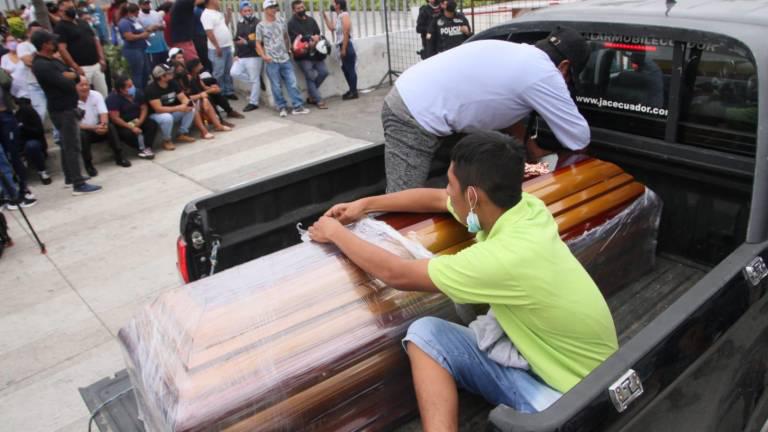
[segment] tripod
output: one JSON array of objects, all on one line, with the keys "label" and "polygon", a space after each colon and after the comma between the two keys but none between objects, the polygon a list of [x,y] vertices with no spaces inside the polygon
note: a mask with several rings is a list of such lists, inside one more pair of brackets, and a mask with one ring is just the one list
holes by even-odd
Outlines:
[{"label": "tripod", "polygon": [[[38,245],[42,254],[46,254],[47,252],[46,248],[44,243],[42,243],[28,218],[23,209],[21,205],[21,199],[23,192],[20,189],[16,197],[11,197],[18,205],[18,209],[20,212],[30,230]],[[8,180],[4,174],[0,174],[0,181],[4,190],[9,193],[13,188],[8,182]],[[11,168],[11,172],[16,175],[12,167]]]}]

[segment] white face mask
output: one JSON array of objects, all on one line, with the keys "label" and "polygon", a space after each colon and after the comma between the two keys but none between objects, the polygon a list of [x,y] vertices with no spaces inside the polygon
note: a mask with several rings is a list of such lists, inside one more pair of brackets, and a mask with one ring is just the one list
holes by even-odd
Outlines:
[{"label": "white face mask", "polygon": [[[478,216],[474,210],[476,206],[477,202],[477,193],[474,187],[470,186],[467,190],[468,194],[468,200],[470,205],[470,209],[466,221],[467,228],[469,232],[474,234],[480,232],[482,229]],[[470,190],[474,196],[474,203],[471,196],[469,196]]]}]

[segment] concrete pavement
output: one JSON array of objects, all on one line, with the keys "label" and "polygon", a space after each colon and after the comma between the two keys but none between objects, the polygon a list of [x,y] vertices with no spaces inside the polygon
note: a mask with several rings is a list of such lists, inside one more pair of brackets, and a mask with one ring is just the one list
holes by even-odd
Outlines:
[{"label": "concrete pavement", "polygon": [[[0,431],[86,431],[89,413],[76,390],[125,367],[115,336],[120,327],[142,306],[163,291],[181,283],[176,270],[175,243],[182,206],[191,200],[238,183],[267,176],[299,164],[381,140],[382,133],[378,115],[386,88],[347,103],[331,98],[329,111],[314,110],[308,116],[279,119],[274,111],[261,109],[247,114],[232,133],[216,133],[216,140],[179,145],[173,153],[160,150],[154,161],[144,161],[132,156],[133,167],[125,169],[106,162],[98,165],[99,175],[92,182],[104,186],[102,193],[74,198],[64,186],[61,174],[54,174],[54,184],[44,187],[34,180],[31,185],[40,202],[25,211],[48,249],[48,255],[41,255],[18,212],[5,211],[16,245],[6,250],[0,262],[0,292],[4,300],[0,306],[0,419]],[[103,151],[100,159],[109,159]]]}]

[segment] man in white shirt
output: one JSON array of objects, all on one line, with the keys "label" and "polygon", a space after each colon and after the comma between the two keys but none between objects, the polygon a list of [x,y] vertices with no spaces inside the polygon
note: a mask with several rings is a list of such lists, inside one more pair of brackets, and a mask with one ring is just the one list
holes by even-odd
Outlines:
[{"label": "man in white shirt", "polygon": [[427,178],[433,157],[440,145],[440,138],[455,134],[483,130],[503,130],[516,124],[534,111],[544,119],[561,145],[567,149],[578,150],[585,148],[590,140],[590,128],[570,96],[569,86],[587,62],[590,52],[588,44],[578,32],[564,28],[559,28],[535,45],[520,44],[496,40],[483,40],[464,44],[421,62],[405,71],[398,79],[384,102],[382,117],[385,139],[385,161],[388,193],[422,186]]},{"label": "man in white shirt", "polygon": [[93,165],[91,147],[92,143],[107,141],[113,152],[115,163],[123,167],[130,167],[131,163],[123,157],[115,131],[109,126],[109,116],[104,97],[98,92],[90,89],[90,84],[85,76],[81,76],[76,88],[78,95],[78,112],[80,116],[81,150],[86,172],[92,177],[97,176],[98,172]]},{"label": "man in white shirt", "polygon": [[208,57],[212,65],[212,72],[219,84],[222,90],[222,94],[229,99],[236,99],[233,82],[230,73],[233,61],[233,38],[224,16],[219,10],[220,0],[205,0],[205,10],[202,14],[200,20],[207,37]]},{"label": "man in white shirt", "polygon": [[[27,89],[32,106],[39,116],[43,123],[47,116],[47,99],[35,76],[31,71],[32,62],[37,51],[31,42],[31,36],[36,32],[40,30],[44,30],[42,26],[38,22],[33,22],[29,24],[27,31],[27,39],[23,42],[19,43],[17,49],[17,54],[19,58],[24,64],[27,69]],[[58,138],[55,135],[54,139]]]}]

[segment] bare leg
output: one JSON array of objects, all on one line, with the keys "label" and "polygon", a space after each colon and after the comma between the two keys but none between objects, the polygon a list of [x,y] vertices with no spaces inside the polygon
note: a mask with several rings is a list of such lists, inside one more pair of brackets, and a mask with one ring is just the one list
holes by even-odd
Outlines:
[{"label": "bare leg", "polygon": [[215,111],[213,106],[208,99],[202,99],[202,110],[205,117],[209,123],[213,125],[215,130],[219,131],[222,130],[222,125]]},{"label": "bare leg", "polygon": [[412,342],[408,342],[407,351],[410,361],[415,389],[423,428],[425,432],[431,432],[458,431],[458,394],[455,382],[450,373]]},{"label": "bare leg", "polygon": [[209,134],[209,132],[204,123],[202,117],[200,110],[196,110],[195,113],[194,119],[194,123],[197,128],[199,131],[201,136],[205,136]]}]

